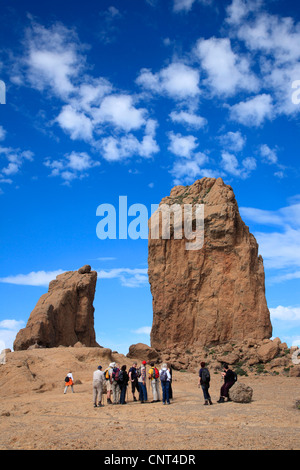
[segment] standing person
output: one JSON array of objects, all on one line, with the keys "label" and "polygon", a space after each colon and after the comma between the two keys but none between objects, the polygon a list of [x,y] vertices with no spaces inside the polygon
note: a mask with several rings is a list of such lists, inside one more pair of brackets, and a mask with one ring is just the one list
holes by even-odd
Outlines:
[{"label": "standing person", "polygon": [[154,362],[150,363],[151,368],[149,369],[148,374],[149,380],[151,384],[153,399],[152,403],[161,401],[160,400],[159,380],[159,372],[157,368],[155,366]]},{"label": "standing person", "polygon": [[170,373],[171,377],[169,388],[169,398],[170,400],[173,399],[173,395],[172,382],[172,368],[171,364],[167,364],[168,369]]},{"label": "standing person", "polygon": [[222,376],[224,379],[224,383],[222,387],[221,386],[220,396],[219,400],[216,402],[220,403],[224,403],[226,397],[228,402],[229,400],[229,389],[234,385],[235,381],[235,376],[234,372],[230,369],[229,368],[228,364],[224,364],[224,370],[222,374]]},{"label": "standing person", "polygon": [[120,404],[126,404],[125,397],[126,399],[126,392],[129,379],[129,377],[126,369],[126,365],[123,365],[120,372],[119,377],[120,397]]},{"label": "standing person", "polygon": [[143,403],[147,402],[148,398],[147,396],[146,379],[146,361],[143,361],[140,367],[140,372],[138,375],[139,395],[140,402]]},{"label": "standing person", "polygon": [[198,387],[200,387],[201,386],[205,400],[204,405],[212,404],[211,398],[208,390],[210,386],[210,375],[209,371],[206,366],[205,362],[201,362],[200,366],[201,366],[199,373]]},{"label": "standing person", "polygon": [[159,371],[162,389],[163,395],[163,405],[167,404],[170,405],[169,390],[171,378],[171,376],[170,372],[167,367],[167,364],[163,363],[165,364],[162,364],[161,370]]},{"label": "standing person", "polygon": [[120,395],[119,376],[120,370],[117,365],[116,363],[115,366],[112,370],[111,377],[111,384],[113,396],[113,404],[115,405],[120,403]]},{"label": "standing person", "polygon": [[93,376],[93,399],[94,407],[97,407],[97,397],[98,399],[98,407],[104,406],[102,404],[102,398],[103,386],[105,382],[104,372],[102,371],[102,367],[100,364],[97,369],[97,370],[94,371]]},{"label": "standing person", "polygon": [[109,366],[105,369],[104,373],[106,382],[107,396],[107,404],[112,404],[111,397],[112,392],[111,377],[112,371],[116,364],[114,363],[116,362],[113,362],[109,364]]},{"label": "standing person", "polygon": [[73,376],[71,370],[67,375],[65,379],[65,383],[64,394],[66,394],[69,386],[71,387],[72,394],[73,392],[74,394],[74,390],[73,386],[74,382]]},{"label": "standing person", "polygon": [[137,401],[136,397],[135,396],[135,391],[136,389],[138,394],[139,393],[139,389],[137,373],[137,363],[135,362],[129,370],[129,379],[131,383],[131,388],[133,397],[133,401]]}]

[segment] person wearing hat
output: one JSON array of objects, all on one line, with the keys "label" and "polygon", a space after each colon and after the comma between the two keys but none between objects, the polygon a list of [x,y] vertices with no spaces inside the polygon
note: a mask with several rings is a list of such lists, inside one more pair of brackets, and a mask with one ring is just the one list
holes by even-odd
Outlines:
[{"label": "person wearing hat", "polygon": [[102,403],[102,396],[103,386],[105,382],[104,372],[102,371],[102,367],[100,364],[97,369],[97,370],[94,371],[93,376],[93,399],[94,407],[97,407],[97,398],[98,400],[98,405],[99,407],[103,406]]},{"label": "person wearing hat", "polygon": [[107,396],[107,404],[112,404],[111,396],[112,392],[112,375],[113,369],[116,365],[116,363],[115,362],[111,362],[108,367],[105,369],[104,374],[106,382]]},{"label": "person wearing hat", "polygon": [[145,361],[143,361],[140,367],[140,374],[138,378],[139,390],[139,398],[141,402],[142,403],[143,403],[147,402],[148,398],[147,396],[146,379],[146,366],[147,362]]}]

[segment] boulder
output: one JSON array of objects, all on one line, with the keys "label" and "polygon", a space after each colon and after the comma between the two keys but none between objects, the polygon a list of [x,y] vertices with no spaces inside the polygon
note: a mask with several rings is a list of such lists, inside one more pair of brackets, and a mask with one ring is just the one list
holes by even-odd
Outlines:
[{"label": "boulder", "polygon": [[139,359],[141,361],[145,360],[147,362],[152,360],[155,361],[159,360],[159,353],[153,348],[145,344],[141,343],[137,343],[137,344],[132,345],[129,347],[129,351],[126,357],[135,359]]},{"label": "boulder", "polygon": [[[202,178],[190,186],[177,186],[172,189],[170,196],[162,199],[160,206],[149,221],[148,260],[148,272],[153,302],[153,322],[151,334],[151,346],[160,352],[175,348],[182,353],[189,349],[194,350],[225,343],[239,343],[249,338],[253,343],[271,337],[272,329],[265,294],[265,282],[263,260],[258,254],[258,244],[241,218],[236,200],[232,188],[224,183],[221,178]],[[179,222],[177,216],[181,211],[170,212],[171,228],[169,237],[162,233],[162,224],[157,215],[164,208],[174,208],[176,204],[182,211],[185,204],[204,204],[204,244],[188,250],[186,243],[192,243],[184,237],[184,216]],[[192,226],[194,231],[198,219],[193,215]]]},{"label": "boulder", "polygon": [[233,402],[242,403],[247,403],[251,402],[253,394],[253,390],[251,387],[244,384],[240,382],[237,382],[230,388],[229,393],[229,397]]},{"label": "boulder", "polygon": [[97,272],[92,271],[86,266],[76,271],[69,271],[57,276],[56,279],[50,282],[48,292],[42,295],[33,311],[31,313],[28,321],[26,327],[19,331],[14,342],[14,351],[23,350],[33,347],[40,347],[51,348],[61,346],[73,346],[79,342],[88,347],[94,347],[99,346],[95,340],[94,321],[94,311],[93,302],[95,293],[97,278]]},{"label": "boulder", "polygon": [[278,341],[268,341],[263,344],[258,348],[257,353],[259,361],[263,363],[266,363],[270,361],[276,357],[280,350]]}]

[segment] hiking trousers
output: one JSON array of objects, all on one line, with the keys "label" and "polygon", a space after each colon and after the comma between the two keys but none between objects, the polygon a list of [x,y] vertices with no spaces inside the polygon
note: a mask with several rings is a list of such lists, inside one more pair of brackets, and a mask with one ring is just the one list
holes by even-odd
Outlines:
[{"label": "hiking trousers", "polygon": [[159,383],[158,379],[153,379],[151,382],[152,392],[153,396],[153,400],[156,401],[160,400],[160,394]]},{"label": "hiking trousers", "polygon": [[208,389],[210,387],[205,384],[202,384],[201,386],[203,393],[205,401],[206,400],[210,400],[211,399]]},{"label": "hiking trousers", "polygon": [[97,398],[98,400],[98,404],[101,404],[102,400],[102,396],[103,388],[102,382],[98,381],[93,381],[93,402],[96,406],[97,404]]},{"label": "hiking trousers", "polygon": [[220,396],[221,395],[223,397],[227,397],[229,396],[229,392],[228,394],[230,388],[234,385],[234,382],[226,382],[228,383],[224,383],[224,384],[221,388]]},{"label": "hiking trousers", "polygon": [[163,401],[164,405],[166,403],[170,404],[169,393],[170,382],[168,381],[161,381],[162,390],[163,394]]},{"label": "hiking trousers", "polygon": [[120,389],[119,384],[115,381],[113,381],[111,385],[112,385],[113,401],[114,404],[118,404],[120,401]]}]

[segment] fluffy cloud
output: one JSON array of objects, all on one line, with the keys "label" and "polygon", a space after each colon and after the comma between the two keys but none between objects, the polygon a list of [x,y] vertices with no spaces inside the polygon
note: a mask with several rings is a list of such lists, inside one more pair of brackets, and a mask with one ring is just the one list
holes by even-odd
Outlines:
[{"label": "fluffy cloud", "polygon": [[191,135],[185,136],[180,135],[182,134],[175,134],[172,132],[169,133],[170,144],[168,148],[168,150],[177,156],[182,157],[190,158],[192,154],[197,147],[198,145],[196,137],[195,137]]},{"label": "fluffy cloud", "polygon": [[249,157],[242,160],[241,165],[240,165],[238,160],[236,156],[228,152],[223,151],[221,155],[221,164],[224,170],[231,175],[244,179],[246,179],[255,168],[256,170],[256,161],[253,157]]},{"label": "fluffy cloud", "polygon": [[261,94],[249,99],[245,101],[242,101],[230,107],[230,115],[231,119],[247,126],[254,127],[258,127],[263,124],[266,119],[271,119],[273,115],[274,111],[272,100],[271,96],[267,94]]},{"label": "fluffy cloud", "polygon": [[145,89],[158,94],[166,95],[175,100],[184,100],[197,97],[200,93],[199,84],[200,76],[199,71],[179,62],[175,62],[155,74],[148,69],[141,70],[140,74],[136,80],[137,84],[141,86]]},{"label": "fluffy cloud", "polygon": [[59,176],[63,179],[66,184],[70,183],[72,180],[85,177],[87,174],[86,172],[90,169],[100,165],[100,162],[93,160],[87,153],[83,152],[74,152],[74,150],[71,154],[67,154],[64,159],[58,160],[51,160],[49,159],[44,162],[46,166],[52,170],[50,176]]},{"label": "fluffy cloud", "polygon": [[145,117],[146,113],[146,109],[138,109],[133,106],[133,98],[129,95],[111,95],[104,98],[99,109],[93,110],[93,116],[96,123],[109,123],[126,131],[130,131],[140,129],[146,122]]},{"label": "fluffy cloud", "polygon": [[5,283],[18,285],[37,286],[48,286],[50,281],[55,280],[56,276],[63,273],[63,270],[59,270],[55,271],[43,271],[33,272],[26,274],[20,274],[13,276],[8,276],[0,279],[0,283]]},{"label": "fluffy cloud", "polygon": [[254,225],[258,228],[254,233],[258,241],[261,253],[264,259],[267,269],[274,270],[278,270],[275,275],[272,270],[269,282],[287,281],[293,279],[299,278],[300,260],[300,203],[295,203],[275,211],[271,211],[244,207],[240,208],[240,212],[246,223]]},{"label": "fluffy cloud", "polygon": [[242,151],[246,143],[246,137],[242,135],[240,131],[239,131],[234,132],[230,131],[225,134],[221,136],[220,137],[219,139],[221,144],[224,148],[224,149],[229,151],[238,152]]},{"label": "fluffy cloud", "polygon": [[205,127],[207,123],[207,120],[203,117],[199,116],[194,113],[182,110],[178,112],[176,111],[171,112],[170,115],[172,122],[182,124],[188,127],[199,129]]},{"label": "fluffy cloud", "polygon": [[25,326],[24,322],[12,319],[6,319],[8,320],[4,320],[0,321],[0,351],[8,348],[12,350],[13,350],[13,343],[17,334],[19,330]]},{"label": "fluffy cloud", "polygon": [[148,268],[143,269],[133,268],[135,269],[127,268],[115,268],[108,270],[100,270],[98,273],[98,279],[119,279],[122,286],[132,288],[143,287],[147,286],[149,282],[148,279]]},{"label": "fluffy cloud", "polygon": [[200,39],[197,43],[195,50],[196,56],[200,59],[201,65],[207,75],[207,79],[203,82],[211,89],[214,94],[219,95],[232,96],[239,90],[256,91],[259,87],[259,83],[256,77],[251,71],[249,61],[244,57],[238,55],[232,50],[229,38],[213,38],[207,39]]}]

